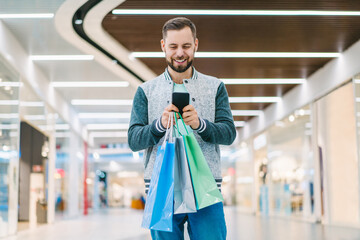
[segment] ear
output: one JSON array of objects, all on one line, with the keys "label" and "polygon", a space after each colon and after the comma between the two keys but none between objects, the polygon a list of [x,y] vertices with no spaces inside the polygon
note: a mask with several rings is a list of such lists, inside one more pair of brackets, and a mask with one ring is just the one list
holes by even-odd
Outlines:
[{"label": "ear", "polygon": [[162,51],[165,52],[165,43],[164,39],[160,39],[162,40],[160,42]]},{"label": "ear", "polygon": [[197,38],[195,40],[195,53],[198,49],[198,46],[199,42]]}]

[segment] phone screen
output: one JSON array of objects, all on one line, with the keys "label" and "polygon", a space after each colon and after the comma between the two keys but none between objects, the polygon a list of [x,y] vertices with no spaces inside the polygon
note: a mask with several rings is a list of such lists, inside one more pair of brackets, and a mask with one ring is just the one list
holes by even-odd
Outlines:
[{"label": "phone screen", "polygon": [[186,106],[189,105],[190,96],[189,93],[179,92],[173,92],[172,97],[172,104],[173,104],[179,109],[179,113],[181,114],[183,113],[182,109]]}]

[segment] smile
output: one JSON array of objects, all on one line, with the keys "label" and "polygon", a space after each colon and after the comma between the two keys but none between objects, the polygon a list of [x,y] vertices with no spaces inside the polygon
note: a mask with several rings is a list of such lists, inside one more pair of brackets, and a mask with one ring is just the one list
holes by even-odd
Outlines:
[{"label": "smile", "polygon": [[174,61],[178,63],[182,63],[186,61],[185,59],[179,60],[175,60],[174,58]]}]

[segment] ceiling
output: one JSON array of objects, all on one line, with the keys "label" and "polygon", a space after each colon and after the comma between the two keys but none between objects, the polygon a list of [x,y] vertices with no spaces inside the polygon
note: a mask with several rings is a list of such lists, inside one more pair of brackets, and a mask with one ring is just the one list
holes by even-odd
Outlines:
[{"label": "ceiling", "polygon": [[[359,17],[319,16],[202,16],[187,16],[196,24],[199,43],[198,51],[211,52],[342,52],[360,38],[360,32]],[[195,68],[201,72],[221,78],[306,78],[332,59],[328,58],[199,58],[194,61]],[[256,10],[343,10],[352,11],[360,9],[360,2],[348,1],[275,1],[258,0],[252,1],[167,1],[131,0],[119,5],[116,9],[223,9]],[[132,52],[155,52],[160,51],[161,30],[164,23],[173,16],[169,15],[162,16],[156,15],[145,16],[133,15],[115,15],[110,12],[104,19],[102,24],[105,30],[120,43]],[[226,85],[230,97],[281,96],[297,85],[290,84],[282,85],[251,85]],[[161,74],[167,66],[163,58],[140,58],[147,66],[157,74]],[[230,107],[234,110],[263,110],[271,103],[232,103]],[[250,116],[235,116],[234,120],[249,120]]]},{"label": "ceiling", "polygon": [[[341,52],[360,39],[360,31],[359,16],[203,16],[187,16],[197,25],[199,52]],[[197,58],[194,63],[196,69],[201,72],[221,78],[306,78],[326,64],[332,58]],[[243,0],[213,1],[173,1],[129,0],[112,8],[123,9],[222,9],[255,10],[327,10],[360,11],[360,1],[345,0],[291,1]],[[154,15],[143,16],[135,15],[113,15],[110,8],[100,21],[103,30],[114,39],[116,44],[125,48],[129,52],[160,52],[161,29],[165,21],[175,16],[167,15],[162,16]],[[78,45],[65,40],[55,27],[55,19],[1,19],[15,36],[29,55],[80,55],[89,53]],[[36,63],[50,82],[99,81],[129,81],[125,75],[117,74],[116,70],[123,67],[115,64],[109,66],[100,64],[97,57],[92,61],[40,61]],[[70,105],[72,99],[132,99],[140,80],[137,84],[131,84],[125,88],[55,88]],[[49,13],[60,14],[59,10],[61,6],[70,1],[58,0],[17,0],[2,0],[0,4],[0,13]],[[248,84],[242,85],[226,85],[230,97],[282,96],[297,85],[293,84],[266,84],[260,85]],[[93,106],[73,106],[72,107],[77,113],[129,113],[132,106],[111,106],[107,105]],[[163,58],[136,58],[155,75],[161,74],[167,66]],[[231,103],[232,110],[264,110],[270,103],[251,103]],[[105,124],[128,123],[129,119],[116,118],[109,119],[101,118],[81,119],[83,124]],[[104,137],[95,139],[95,146],[111,143],[126,143],[126,137]],[[93,38],[97,46],[87,44],[94,49],[103,49],[102,54],[115,56],[118,52],[109,50],[108,43]],[[234,116],[235,121],[247,121],[253,116]],[[89,132],[110,132],[121,131],[116,129],[96,130]],[[142,75],[131,64],[125,63],[135,74]],[[92,1],[87,2],[97,3],[110,1]],[[88,4],[95,9],[96,4]],[[72,11],[77,11],[81,4]]]}]

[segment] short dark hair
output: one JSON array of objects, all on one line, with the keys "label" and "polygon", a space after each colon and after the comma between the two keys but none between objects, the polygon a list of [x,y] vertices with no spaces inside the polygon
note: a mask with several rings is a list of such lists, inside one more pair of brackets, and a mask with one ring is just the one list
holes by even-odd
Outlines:
[{"label": "short dark hair", "polygon": [[167,31],[170,30],[180,30],[186,27],[188,27],[191,29],[193,37],[196,39],[196,29],[195,25],[192,21],[187,18],[183,17],[177,17],[167,21],[164,25],[162,31],[163,39],[165,39],[167,35]]}]

